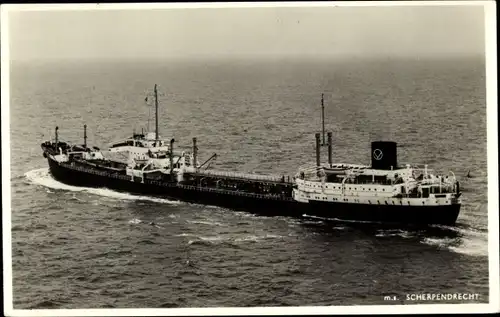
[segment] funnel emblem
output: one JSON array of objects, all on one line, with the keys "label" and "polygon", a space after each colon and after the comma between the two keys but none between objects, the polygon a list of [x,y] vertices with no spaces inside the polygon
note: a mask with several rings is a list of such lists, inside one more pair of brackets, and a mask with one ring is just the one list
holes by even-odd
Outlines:
[{"label": "funnel emblem", "polygon": [[383,154],[382,150],[378,149],[375,149],[373,152],[373,156],[375,160],[381,160],[383,156]]}]

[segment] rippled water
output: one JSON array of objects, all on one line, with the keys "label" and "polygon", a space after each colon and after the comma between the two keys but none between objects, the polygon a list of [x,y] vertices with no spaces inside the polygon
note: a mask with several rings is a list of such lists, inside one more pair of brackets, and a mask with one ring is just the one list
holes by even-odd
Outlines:
[{"label": "rippled water", "polygon": [[[11,65],[12,250],[14,308],[185,307],[384,304],[383,296],[422,292],[463,292],[480,294],[478,302],[488,302],[486,119],[484,62],[475,60],[447,61],[356,61],[331,62],[271,61],[223,61],[119,64],[115,63]],[[438,170],[453,170],[462,181],[464,203],[456,227],[435,227],[421,232],[385,227],[374,224],[329,222],[314,218],[265,217],[213,207],[114,192],[107,189],[79,188],[62,184],[51,178],[38,145],[50,136],[55,125],[59,125],[61,138],[72,142],[83,139],[83,123],[88,125],[90,143],[101,146],[139,130],[147,124],[149,110],[144,104],[145,92],[157,83],[161,93],[161,134],[188,148],[191,137],[198,136],[201,159],[217,152],[220,156],[212,167],[218,169],[293,174],[298,166],[314,160],[314,134],[320,127],[319,106],[321,93],[325,93],[327,129],[334,131],[334,155],[337,161],[369,164],[369,143],[377,138],[399,142],[399,162],[425,163]],[[468,169],[473,177],[465,179]]]}]

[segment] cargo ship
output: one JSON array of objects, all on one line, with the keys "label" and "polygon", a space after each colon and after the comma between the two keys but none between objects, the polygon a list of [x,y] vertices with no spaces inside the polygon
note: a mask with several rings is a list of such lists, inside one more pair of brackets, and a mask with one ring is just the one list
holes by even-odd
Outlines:
[{"label": "cargo ship", "polygon": [[[454,225],[459,215],[461,204],[460,185],[452,171],[447,175],[439,175],[427,167],[408,164],[400,166],[397,159],[397,143],[388,141],[375,141],[371,143],[371,165],[344,163],[334,163],[332,159],[332,133],[328,132],[326,142],[323,116],[323,145],[320,141],[321,133],[315,133],[316,149],[316,162],[300,167],[295,175],[266,175],[213,170],[208,168],[209,164],[218,155],[212,154],[204,163],[199,164],[197,139],[193,138],[189,150],[176,149],[174,138],[168,140],[160,137],[158,126],[158,95],[156,84],[154,88],[155,116],[155,132],[134,133],[128,138],[113,143],[105,150],[87,144],[87,131],[84,125],[84,144],[73,144],[59,139],[59,128],[55,127],[55,138],[41,143],[43,155],[48,161],[50,172],[56,180],[71,185],[89,187],[104,187],[120,191],[161,197],[195,203],[219,206],[235,210],[249,211],[267,215],[282,215],[296,217],[318,217],[341,221],[355,221],[412,225]],[[322,163],[320,158],[321,146],[328,146],[328,163]],[[324,114],[323,96],[322,109]]]}]

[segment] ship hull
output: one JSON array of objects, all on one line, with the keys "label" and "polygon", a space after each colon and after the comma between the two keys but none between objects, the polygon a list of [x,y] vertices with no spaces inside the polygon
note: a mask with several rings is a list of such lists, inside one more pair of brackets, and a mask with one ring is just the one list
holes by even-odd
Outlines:
[{"label": "ship hull", "polygon": [[178,186],[174,184],[163,186],[155,184],[148,184],[113,178],[70,168],[53,160],[51,157],[47,157],[51,173],[55,179],[69,185],[88,187],[102,187],[137,194],[148,195],[196,203],[219,206],[236,210],[248,211],[264,215],[279,215],[295,217],[301,217],[305,215],[343,221],[354,221],[387,223],[393,224],[425,226],[432,224],[449,225],[455,225],[461,205],[419,206],[373,205],[314,201],[307,203],[276,197],[270,198],[263,195],[242,195],[232,191],[204,190],[194,187]]},{"label": "ship hull", "polygon": [[399,223],[415,225],[427,225],[431,224],[448,225],[454,225],[458,217],[460,209],[460,205],[453,205],[421,206],[373,205],[362,204],[334,203],[316,201],[309,201],[309,210],[313,211],[313,215],[318,217],[344,220],[387,223]]},{"label": "ship hull", "polygon": [[173,184],[170,186],[164,186],[135,182],[128,180],[123,180],[92,174],[71,169],[61,165],[49,158],[48,160],[51,174],[56,180],[69,185],[87,187],[103,187],[119,191],[135,194],[145,195],[208,205],[212,205],[237,210],[254,212],[272,216],[277,215],[283,215],[296,217],[302,215],[305,211],[306,204],[296,202],[290,199],[284,201],[278,197],[268,198],[260,198],[249,195],[236,195],[234,192],[228,191],[186,189],[187,186],[177,186]]}]

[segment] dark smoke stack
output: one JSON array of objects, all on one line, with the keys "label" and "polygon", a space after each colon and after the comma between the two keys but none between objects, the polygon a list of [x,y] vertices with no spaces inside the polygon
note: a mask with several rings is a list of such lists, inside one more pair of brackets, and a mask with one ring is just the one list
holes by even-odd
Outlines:
[{"label": "dark smoke stack", "polygon": [[372,143],[371,154],[372,168],[377,169],[386,170],[397,169],[398,165],[397,164],[397,146],[396,142],[382,141],[376,141]]},{"label": "dark smoke stack", "polygon": [[320,133],[316,133],[315,135],[316,141],[316,163],[319,168],[320,164]]},{"label": "dark smoke stack", "polygon": [[328,132],[328,162],[330,167],[331,167],[333,162],[332,161],[332,145],[333,147],[332,140],[332,132]]},{"label": "dark smoke stack", "polygon": [[195,137],[193,137],[193,163],[195,170],[197,167],[197,138]]}]

